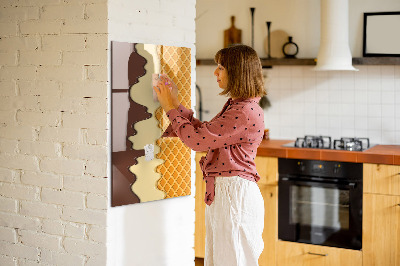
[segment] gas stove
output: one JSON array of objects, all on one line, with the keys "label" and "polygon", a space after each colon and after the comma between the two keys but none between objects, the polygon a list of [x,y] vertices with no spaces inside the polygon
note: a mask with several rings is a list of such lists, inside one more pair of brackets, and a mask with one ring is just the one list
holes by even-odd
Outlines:
[{"label": "gas stove", "polygon": [[343,137],[332,141],[330,136],[319,136],[307,135],[303,137],[298,137],[295,142],[289,143],[282,146],[288,147],[305,148],[330,149],[350,151],[363,151],[372,147],[369,142],[369,138],[359,138]]}]

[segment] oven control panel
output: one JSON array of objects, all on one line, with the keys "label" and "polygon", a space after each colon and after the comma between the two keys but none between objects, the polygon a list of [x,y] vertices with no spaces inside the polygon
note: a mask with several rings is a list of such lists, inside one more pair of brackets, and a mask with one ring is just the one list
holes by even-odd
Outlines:
[{"label": "oven control panel", "polygon": [[345,178],[362,179],[362,164],[360,163],[339,162],[335,161],[309,160],[297,159],[291,159],[279,158],[278,163],[278,170],[279,174],[294,175],[294,176],[298,175],[334,178]]}]

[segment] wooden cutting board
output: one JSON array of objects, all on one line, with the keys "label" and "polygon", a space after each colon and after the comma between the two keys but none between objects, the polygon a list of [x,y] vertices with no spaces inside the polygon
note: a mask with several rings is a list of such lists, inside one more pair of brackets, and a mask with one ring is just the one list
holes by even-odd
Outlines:
[{"label": "wooden cutting board", "polygon": [[233,44],[237,44],[243,42],[241,41],[242,37],[242,30],[238,29],[234,26],[235,18],[235,16],[231,16],[231,27],[228,29],[224,31],[224,48],[225,48]]}]

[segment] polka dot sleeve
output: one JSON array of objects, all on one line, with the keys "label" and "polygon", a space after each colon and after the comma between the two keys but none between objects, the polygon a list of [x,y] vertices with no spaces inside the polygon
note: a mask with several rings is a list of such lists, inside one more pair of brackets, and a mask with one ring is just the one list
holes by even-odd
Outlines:
[{"label": "polka dot sleeve", "polygon": [[190,121],[187,118],[183,117],[177,109],[172,109],[166,114],[171,122],[172,129],[179,138],[190,148],[196,151],[205,151],[211,149],[224,147],[245,141],[244,137],[249,128],[249,120],[246,113],[242,109],[230,108],[225,111],[221,116],[209,122],[203,122],[197,127]]},{"label": "polka dot sleeve", "polygon": [[[201,125],[201,121],[193,117],[194,112],[190,109],[186,109],[181,103],[177,109],[179,113],[182,117],[186,118],[192,123],[194,127],[199,127],[197,126]],[[170,124],[164,132],[162,136],[163,137],[177,137],[177,135],[175,133],[172,128],[172,124]]]}]

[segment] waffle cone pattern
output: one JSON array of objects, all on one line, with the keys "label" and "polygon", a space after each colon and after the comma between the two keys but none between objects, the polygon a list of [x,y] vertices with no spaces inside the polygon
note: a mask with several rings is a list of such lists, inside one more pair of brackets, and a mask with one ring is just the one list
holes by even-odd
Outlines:
[{"label": "waffle cone pattern", "polygon": [[[156,143],[160,147],[160,151],[157,155],[157,158],[164,160],[164,163],[158,166],[156,171],[160,173],[161,177],[158,181],[157,188],[166,193],[164,198],[168,198],[191,195],[191,151],[178,137],[171,138],[169,137],[158,139]],[[178,98],[183,106],[187,108],[191,108],[191,52],[190,48],[159,45],[156,50],[159,56],[161,65],[161,73],[167,74],[178,87]],[[155,111],[155,117],[159,122],[159,126],[163,132],[170,123],[161,107]]]}]

